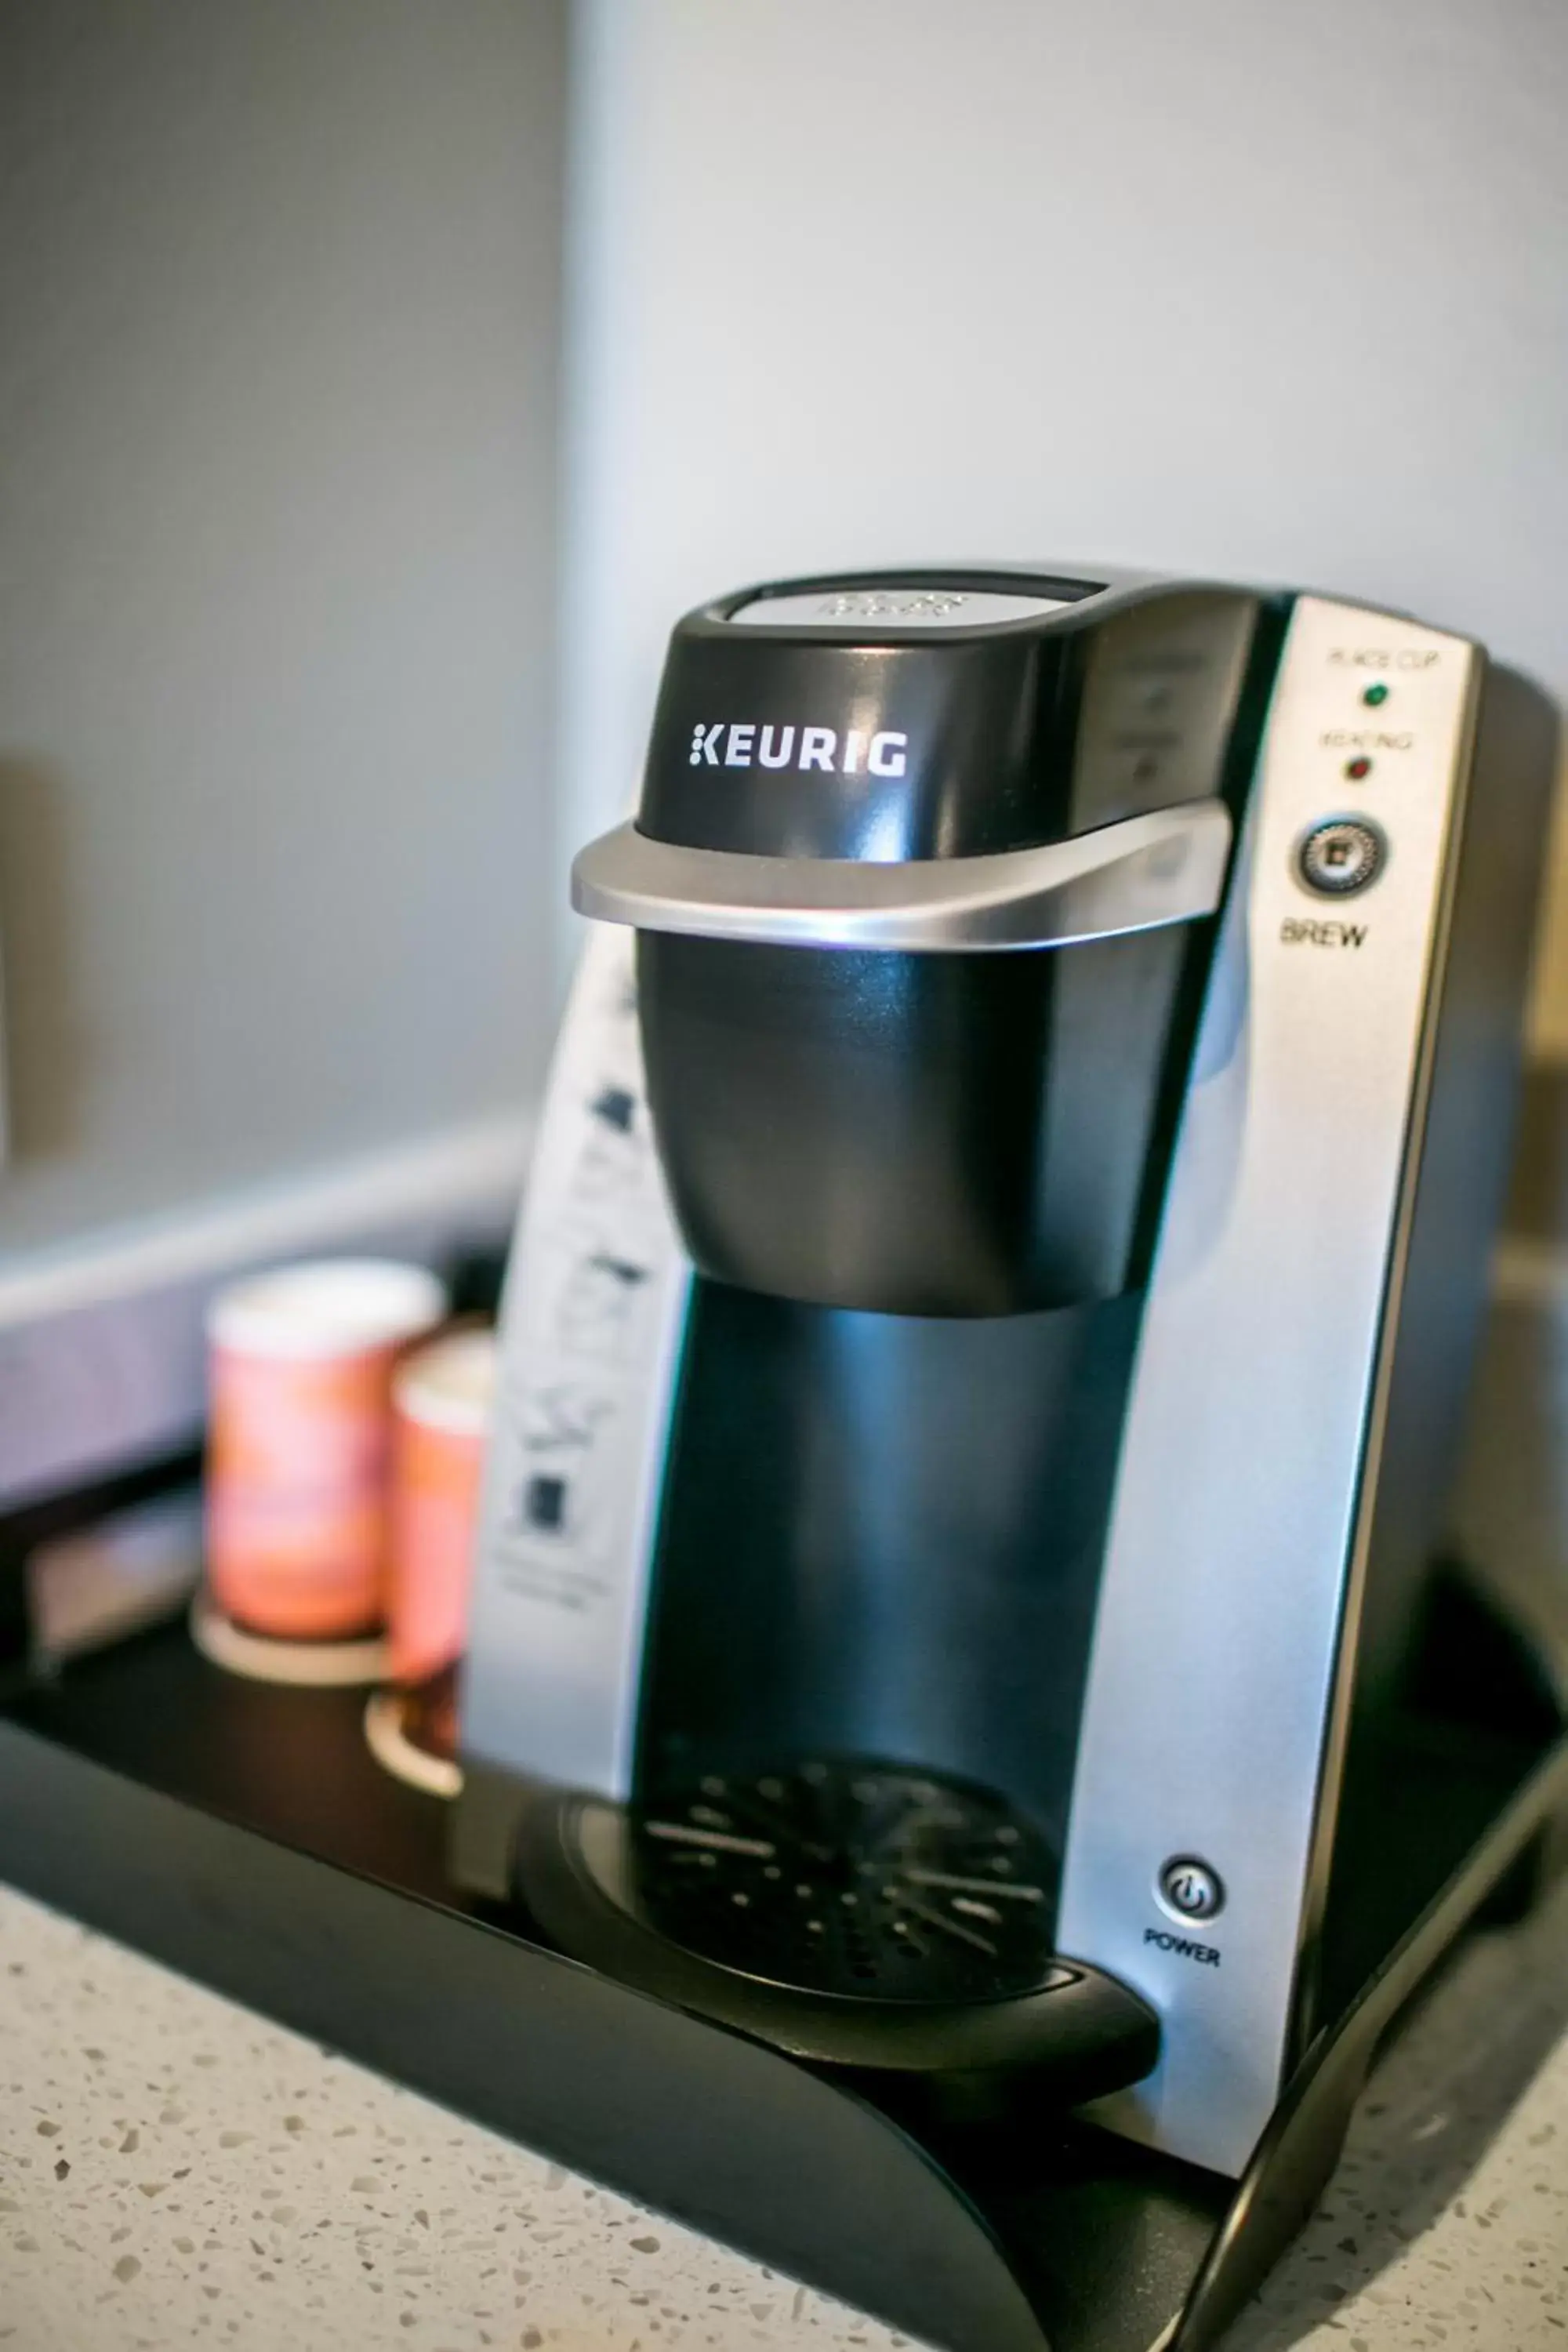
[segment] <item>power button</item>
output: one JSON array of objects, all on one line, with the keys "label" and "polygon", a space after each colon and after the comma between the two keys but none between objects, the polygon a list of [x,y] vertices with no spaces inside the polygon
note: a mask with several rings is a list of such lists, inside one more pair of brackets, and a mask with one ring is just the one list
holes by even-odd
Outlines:
[{"label": "power button", "polygon": [[1345,816],[1330,819],[1314,825],[1302,838],[1296,852],[1299,877],[1317,894],[1340,897],[1350,896],[1366,888],[1376,879],[1386,859],[1387,846],[1383,832],[1367,818]]},{"label": "power button", "polygon": [[1225,1887],[1216,1871],[1195,1856],[1183,1855],[1171,1858],[1163,1867],[1158,1877],[1158,1891],[1163,1905],[1184,1919],[1207,1920],[1216,1916],[1225,1903]]}]

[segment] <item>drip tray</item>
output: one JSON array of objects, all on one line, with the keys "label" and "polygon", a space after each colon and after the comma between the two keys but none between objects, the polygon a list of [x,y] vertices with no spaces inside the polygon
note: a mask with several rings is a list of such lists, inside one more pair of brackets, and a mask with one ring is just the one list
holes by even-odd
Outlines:
[{"label": "drip tray", "polygon": [[1143,2078],[1159,2055],[1159,2023],[1142,1999],[1099,1970],[1053,1951],[1050,1853],[1027,1822],[994,1794],[968,1783],[863,1758],[823,1758],[750,1777],[708,1776],[695,1789],[630,1808],[541,1788],[520,1799],[514,1879],[532,1916],[560,1948],[675,2006],[752,2034],[793,2056],[847,2074],[919,2127],[990,2128],[1014,2114],[1064,2111]]},{"label": "drip tray", "polygon": [[911,2002],[991,2000],[1039,1987],[1053,1974],[1054,1858],[1030,1825],[988,1790],[853,1758],[809,1761],[791,1770],[742,1778],[706,1776],[694,1790],[673,1793],[633,1815],[631,1903],[647,1923],[682,1948],[763,1979],[833,1995]]}]

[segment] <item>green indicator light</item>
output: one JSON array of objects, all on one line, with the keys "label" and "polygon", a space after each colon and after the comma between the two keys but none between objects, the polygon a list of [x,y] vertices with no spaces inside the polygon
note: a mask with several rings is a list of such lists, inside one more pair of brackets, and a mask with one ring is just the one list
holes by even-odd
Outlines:
[{"label": "green indicator light", "polygon": [[1374,708],[1379,707],[1387,700],[1390,689],[1386,684],[1379,682],[1367,686],[1361,698],[1364,705]]}]

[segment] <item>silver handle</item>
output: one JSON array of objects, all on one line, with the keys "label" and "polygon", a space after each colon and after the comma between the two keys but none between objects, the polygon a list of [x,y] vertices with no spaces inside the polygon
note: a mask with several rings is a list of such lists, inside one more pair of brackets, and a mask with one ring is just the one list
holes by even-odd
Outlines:
[{"label": "silver handle", "polygon": [[888,864],[852,860],[776,857],[672,845],[650,838],[627,822],[584,848],[572,867],[572,904],[584,915],[643,929],[752,943],[923,952],[1004,950],[1058,946],[1159,927],[1213,914],[1220,902],[1232,828],[1225,803],[1208,798],[1132,817],[1061,842],[997,854]]}]

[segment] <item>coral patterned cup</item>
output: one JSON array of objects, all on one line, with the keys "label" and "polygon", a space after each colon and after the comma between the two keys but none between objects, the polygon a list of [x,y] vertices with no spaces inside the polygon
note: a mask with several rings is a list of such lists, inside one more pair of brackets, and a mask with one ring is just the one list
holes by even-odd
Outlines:
[{"label": "coral patterned cup", "polygon": [[386,1595],[391,1391],[401,1352],[440,1322],[447,1306],[444,1286],[425,1268],[389,1261],[345,1259],[302,1264],[246,1280],[221,1293],[208,1311],[210,1423],[206,1481],[207,1568],[210,1587],[224,1613],[257,1633],[294,1640],[338,1639],[373,1631],[384,1617]]},{"label": "coral patterned cup", "polygon": [[388,1602],[389,1670],[394,1681],[419,1683],[453,1664],[464,1651],[485,1444],[490,1422],[496,1375],[496,1340],[490,1330],[472,1328],[437,1339],[407,1359],[397,1374],[394,1392],[391,1567]]}]

